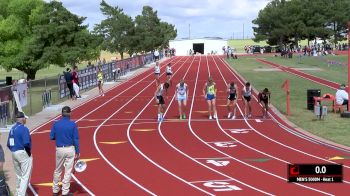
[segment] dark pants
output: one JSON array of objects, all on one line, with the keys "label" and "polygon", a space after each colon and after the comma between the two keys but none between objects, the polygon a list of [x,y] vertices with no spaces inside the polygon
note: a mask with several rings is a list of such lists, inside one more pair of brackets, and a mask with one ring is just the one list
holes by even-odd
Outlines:
[{"label": "dark pants", "polygon": [[73,88],[73,83],[67,83],[67,86],[69,90],[70,94],[70,98],[74,98],[73,97],[75,94]]}]

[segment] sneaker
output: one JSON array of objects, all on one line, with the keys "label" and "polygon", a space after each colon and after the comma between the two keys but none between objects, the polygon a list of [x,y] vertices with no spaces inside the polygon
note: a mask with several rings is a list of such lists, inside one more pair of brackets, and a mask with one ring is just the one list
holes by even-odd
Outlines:
[{"label": "sneaker", "polygon": [[183,116],[181,114],[179,118],[181,121],[183,118]]},{"label": "sneaker", "polygon": [[226,118],[230,119],[231,117],[231,113],[232,112],[228,113],[228,117]]},{"label": "sneaker", "polygon": [[250,115],[249,113],[248,118],[252,117],[251,113]]},{"label": "sneaker", "polygon": [[236,119],[236,116],[234,114],[231,119]]},{"label": "sneaker", "polygon": [[216,112],[213,116],[213,118],[217,119],[217,115]]},{"label": "sneaker", "polygon": [[102,96],[105,96],[105,94],[102,94]]},{"label": "sneaker", "polygon": [[212,116],[209,116],[209,119],[212,120],[213,119]]},{"label": "sneaker", "polygon": [[182,116],[183,119],[186,119],[186,115],[184,113]]}]

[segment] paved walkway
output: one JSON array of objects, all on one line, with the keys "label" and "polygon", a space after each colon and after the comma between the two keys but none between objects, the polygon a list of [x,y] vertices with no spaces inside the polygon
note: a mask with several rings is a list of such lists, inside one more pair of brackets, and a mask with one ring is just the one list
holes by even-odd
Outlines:
[{"label": "paved walkway", "polygon": [[[61,108],[64,106],[70,106],[72,109],[98,96],[98,87],[82,93],[82,99],[78,99],[73,101],[69,99],[63,102],[58,105],[54,105],[45,109],[42,111],[34,115],[29,117],[26,125],[30,131],[43,124],[56,116],[61,114]],[[5,161],[4,168],[5,174],[7,178],[7,182],[10,187],[12,193],[16,192],[15,191],[15,175],[13,166],[11,153],[8,149],[6,145],[8,134],[9,129],[3,129],[0,134],[0,143],[4,149],[5,155]],[[155,63],[152,63],[136,70],[130,72],[123,76],[116,82],[105,82],[104,87],[105,92],[106,92],[116,86],[123,81],[128,79],[135,75],[143,72],[147,70],[155,65]],[[35,153],[34,156],[34,164],[35,166]]]}]

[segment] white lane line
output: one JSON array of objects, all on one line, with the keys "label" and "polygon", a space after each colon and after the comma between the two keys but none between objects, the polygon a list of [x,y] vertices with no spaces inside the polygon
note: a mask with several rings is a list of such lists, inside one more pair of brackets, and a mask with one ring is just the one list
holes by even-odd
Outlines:
[{"label": "white lane line", "polygon": [[[339,164],[339,163],[325,159],[321,157],[316,156],[303,151],[292,147],[277,141],[265,135],[253,128],[251,124],[246,120],[246,124],[258,134],[267,139],[282,146],[292,150],[300,153],[326,162],[335,164]],[[233,71],[233,70],[228,67],[227,63],[224,63],[224,64],[238,80],[242,85],[244,85],[242,81],[237,76]],[[344,183],[349,184],[350,184],[350,182],[345,180],[343,180]],[[348,165],[343,165],[344,168],[350,168]],[[256,100],[258,99],[254,96],[252,97]],[[220,60],[223,62],[221,59]]]},{"label": "white lane line", "polygon": [[199,183],[214,182],[218,182],[216,181],[223,182],[235,181],[231,179],[224,179],[220,180],[209,180],[199,181],[195,181],[189,182],[194,184]]},{"label": "white lane line", "polygon": [[[211,170],[227,178],[234,180],[234,181],[252,189],[267,195],[273,195],[273,194],[263,191],[252,186],[248,184],[231,177],[210,167],[199,162],[198,163]],[[208,144],[199,137],[193,130],[191,124],[193,107],[194,103],[194,99],[192,99],[190,110],[188,125],[189,128],[192,134],[199,140],[206,145],[215,150],[218,151],[218,150],[213,147],[209,144]],[[201,65],[199,61],[198,71],[197,72],[195,84],[193,94],[194,97],[196,92],[197,87],[199,71]],[[227,156],[226,154],[225,156]],[[195,159],[194,161],[196,161]]]},{"label": "white lane line", "polygon": [[[266,153],[259,150],[248,145],[233,137],[225,132],[220,123],[218,119],[217,118],[217,123],[222,132],[229,137],[234,140],[248,148],[254,151],[258,152],[276,160],[280,161],[284,163],[288,164],[290,163],[286,161],[278,158]],[[284,181],[288,181],[288,180],[280,176],[267,171],[254,166],[247,163],[243,161],[239,160],[239,162],[243,162],[242,163],[259,170],[260,171],[278,178],[284,180]],[[298,183],[293,183],[295,184],[302,187],[315,191],[319,192],[323,194],[332,195],[331,193],[328,193],[314,188],[303,185]],[[227,84],[226,80],[224,77],[215,60],[213,61],[215,62],[217,69],[219,70],[221,77],[222,75],[223,80],[227,86]],[[255,129],[251,126],[250,125],[246,119],[246,123],[252,130],[257,131],[256,129]],[[243,112],[237,103],[237,107],[242,115],[243,115]],[[223,152],[222,153],[227,156],[227,154]],[[231,156],[229,156],[235,159],[235,160],[237,159]],[[242,83],[241,83],[242,85],[244,84]]]},{"label": "white lane line", "polygon": [[[150,100],[130,124],[127,130],[127,133],[128,139],[133,147],[135,147],[133,148],[146,159],[153,164],[162,170],[188,185],[209,195],[213,195],[212,194],[192,184],[178,176],[161,166],[155,162],[142,152],[134,143],[131,138],[130,133],[131,127],[133,123],[142,113],[154,100]],[[173,74],[174,76],[179,69]],[[191,65],[192,65],[193,61],[192,59]],[[189,66],[188,71],[190,67],[190,66]],[[183,66],[185,63],[184,61],[184,63]]]},{"label": "white lane line", "polygon": [[[124,91],[113,97],[108,101],[107,101],[85,115],[76,121],[77,122],[83,119],[88,115],[94,112],[98,109],[105,105],[124,92],[129,89],[133,86],[137,84],[135,82],[135,84],[128,88],[124,90]],[[59,118],[62,115],[57,115],[57,116],[42,124],[37,127],[30,132],[31,135],[41,128],[42,127]],[[91,195],[95,195],[93,193],[77,179],[73,173],[72,176],[81,187],[87,192]],[[93,100],[98,98],[98,96],[91,98],[85,102],[84,102],[73,108],[74,109],[76,109],[88,103]],[[112,88],[106,91],[106,93],[113,90],[123,84],[129,80],[127,80],[118,84]],[[32,187],[31,190],[34,195],[38,195],[35,190],[29,182],[29,187]],[[131,79],[135,78],[140,75],[146,72],[142,72],[138,74],[137,74],[130,78]],[[143,78],[145,78],[154,74],[153,73],[152,71],[150,74],[146,75],[147,76]],[[166,64],[165,62],[162,67],[164,68]],[[170,62],[175,61],[175,58],[170,61]]]},{"label": "white lane line", "polygon": [[192,159],[201,160],[206,160],[209,159],[207,160],[212,159],[232,159],[229,157],[209,157],[205,158],[194,158]]},{"label": "white lane line", "polygon": [[[142,90],[131,99],[122,106],[116,111],[112,114],[111,114],[109,118],[106,119],[95,129],[93,137],[94,145],[96,149],[102,158],[116,171],[128,180],[149,194],[153,195],[157,195],[156,194],[152,192],[125,174],[111,163],[104,155],[100,149],[97,143],[97,138],[96,140],[97,134],[98,132],[103,125],[105,123],[111,118],[125,107],[132,101],[140,94],[143,92],[155,82],[151,82]],[[180,69],[183,64],[182,64],[179,69]],[[164,72],[161,74],[164,75]]]}]

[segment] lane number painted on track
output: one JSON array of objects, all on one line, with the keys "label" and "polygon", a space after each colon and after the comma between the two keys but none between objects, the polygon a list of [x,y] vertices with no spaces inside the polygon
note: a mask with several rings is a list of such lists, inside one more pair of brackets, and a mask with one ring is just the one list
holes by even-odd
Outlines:
[{"label": "lane number painted on track", "polygon": [[249,130],[251,129],[229,129],[230,132],[236,134],[242,134],[249,133]]},{"label": "lane number painted on track", "polygon": [[257,123],[261,123],[264,122],[259,119],[255,119],[255,120]]},{"label": "lane number painted on track", "polygon": [[209,163],[219,167],[226,166],[231,162],[229,161],[223,161],[211,160],[207,160],[206,163]]},{"label": "lane number painted on track", "polygon": [[212,189],[217,192],[222,191],[233,191],[242,190],[242,189],[234,185],[229,184],[231,183],[225,182],[215,181],[211,181],[209,182],[205,182],[203,185],[210,188],[214,188]]},{"label": "lane number painted on track", "polygon": [[215,142],[214,144],[219,147],[226,148],[235,147],[238,146],[234,143],[236,142]]}]

